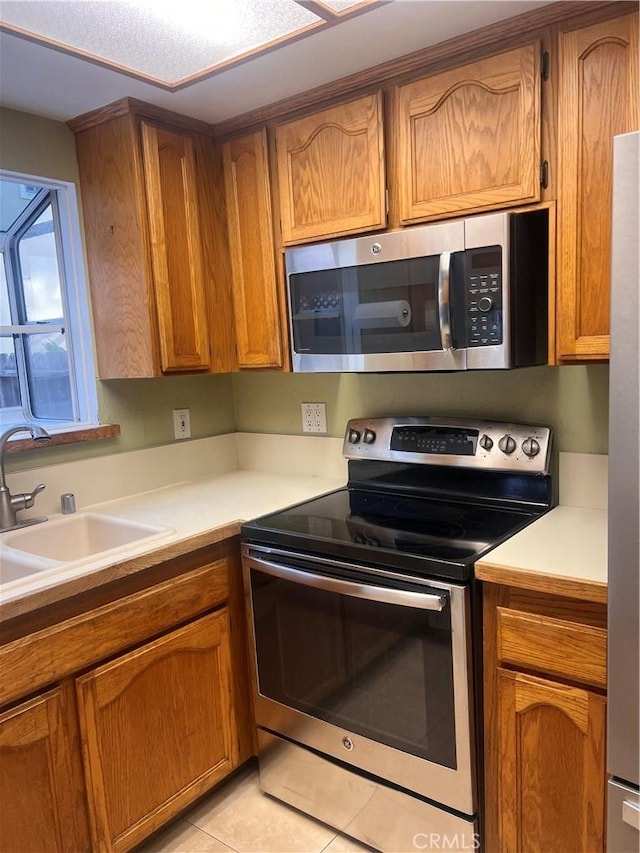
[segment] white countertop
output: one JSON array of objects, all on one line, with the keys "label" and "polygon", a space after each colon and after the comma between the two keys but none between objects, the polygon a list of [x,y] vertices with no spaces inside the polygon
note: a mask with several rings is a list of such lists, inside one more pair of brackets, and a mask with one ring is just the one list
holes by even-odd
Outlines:
[{"label": "white countertop", "polygon": [[476,564],[476,576],[483,580],[512,585],[594,601],[606,601],[607,581],[607,511],[586,507],[558,506],[490,552]]},{"label": "white countertop", "polygon": [[[64,564],[3,584],[0,588],[0,619],[7,619],[239,534],[241,522],[339,488],[347,481],[339,440],[283,437],[238,434],[211,439],[180,450],[179,465],[173,468],[191,478],[122,497],[82,505],[81,513],[95,513],[169,529],[150,539],[104,552],[99,556]],[[587,458],[587,465],[582,454],[561,454],[561,477],[565,468],[565,481],[572,484],[572,491],[564,490],[564,497],[574,501],[578,495],[601,495],[592,506],[559,506],[489,553],[476,566],[476,576],[482,580],[525,587],[597,601],[606,601],[607,577],[607,515],[605,509],[606,492],[596,487],[603,477],[602,457]],[[107,482],[118,464],[127,471],[127,485],[134,482],[157,482],[159,464],[166,465],[168,451],[161,449],[121,455],[117,459],[83,463],[83,472],[74,471],[78,490],[94,496],[111,497],[115,484]],[[56,481],[58,489],[69,481],[69,469],[60,472],[51,468],[41,478],[46,482]],[[49,524],[64,517],[52,513]],[[199,468],[203,477],[193,476]],[[343,467],[333,464],[336,457]]]},{"label": "white countertop", "polygon": [[[7,619],[170,559],[239,534],[242,522],[328,492],[345,484],[347,478],[338,470],[323,466],[324,476],[312,472],[307,463],[306,473],[292,474],[288,465],[281,465],[287,473],[279,474],[269,470],[249,470],[237,469],[197,479],[175,483],[137,494],[84,506],[74,517],[88,513],[168,528],[149,539],[105,551],[98,556],[55,566],[3,584],[0,588],[0,619]],[[9,533],[0,538],[0,560],[3,552],[7,561],[13,552],[5,541]],[[45,524],[65,524],[64,516],[52,513]],[[267,439],[267,446],[271,447],[272,439]]]}]

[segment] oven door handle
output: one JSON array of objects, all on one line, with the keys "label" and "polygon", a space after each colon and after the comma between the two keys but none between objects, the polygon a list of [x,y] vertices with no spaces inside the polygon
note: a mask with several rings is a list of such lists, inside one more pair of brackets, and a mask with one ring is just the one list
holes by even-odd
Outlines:
[{"label": "oven door handle", "polygon": [[404,590],[393,589],[316,574],[303,570],[296,569],[267,561],[251,557],[246,561],[250,567],[254,567],[272,576],[314,588],[358,598],[440,612],[444,610],[447,603],[447,596],[430,593],[421,593]]},{"label": "oven door handle", "polygon": [[451,259],[451,252],[444,252],[440,254],[439,267],[438,288],[437,292],[438,306],[441,340],[442,350],[448,351],[453,349],[453,344],[451,328],[450,291]]}]

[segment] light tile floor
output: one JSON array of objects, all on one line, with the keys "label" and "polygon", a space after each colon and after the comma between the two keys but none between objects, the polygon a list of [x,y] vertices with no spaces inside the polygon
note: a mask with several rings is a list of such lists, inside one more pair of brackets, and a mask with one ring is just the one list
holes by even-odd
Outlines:
[{"label": "light tile floor", "polygon": [[257,769],[252,766],[214,792],[182,817],[138,848],[137,853],[367,853],[371,849],[337,833],[333,829],[262,793],[259,788]]}]

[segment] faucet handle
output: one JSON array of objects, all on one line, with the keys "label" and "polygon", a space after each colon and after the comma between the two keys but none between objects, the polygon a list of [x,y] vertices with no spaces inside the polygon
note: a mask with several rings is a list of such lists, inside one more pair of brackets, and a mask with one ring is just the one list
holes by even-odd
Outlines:
[{"label": "faucet handle", "polygon": [[45,483],[37,484],[31,493],[32,494],[24,494],[24,508],[29,508],[34,506],[36,496],[46,488]]}]

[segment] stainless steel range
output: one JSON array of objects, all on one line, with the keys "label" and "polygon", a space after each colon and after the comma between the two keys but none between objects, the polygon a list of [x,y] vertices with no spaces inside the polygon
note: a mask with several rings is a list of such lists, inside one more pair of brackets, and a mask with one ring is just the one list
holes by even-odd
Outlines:
[{"label": "stainless steel range", "polygon": [[350,463],[347,487],[245,524],[242,529],[245,584],[250,594],[256,719],[258,727],[261,789],[381,851],[478,849],[482,830],[481,773],[481,606],[479,588],[473,578],[473,564],[492,548],[552,507],[551,433],[548,428],[474,420],[430,418],[352,420],[347,427],[343,451]]}]

